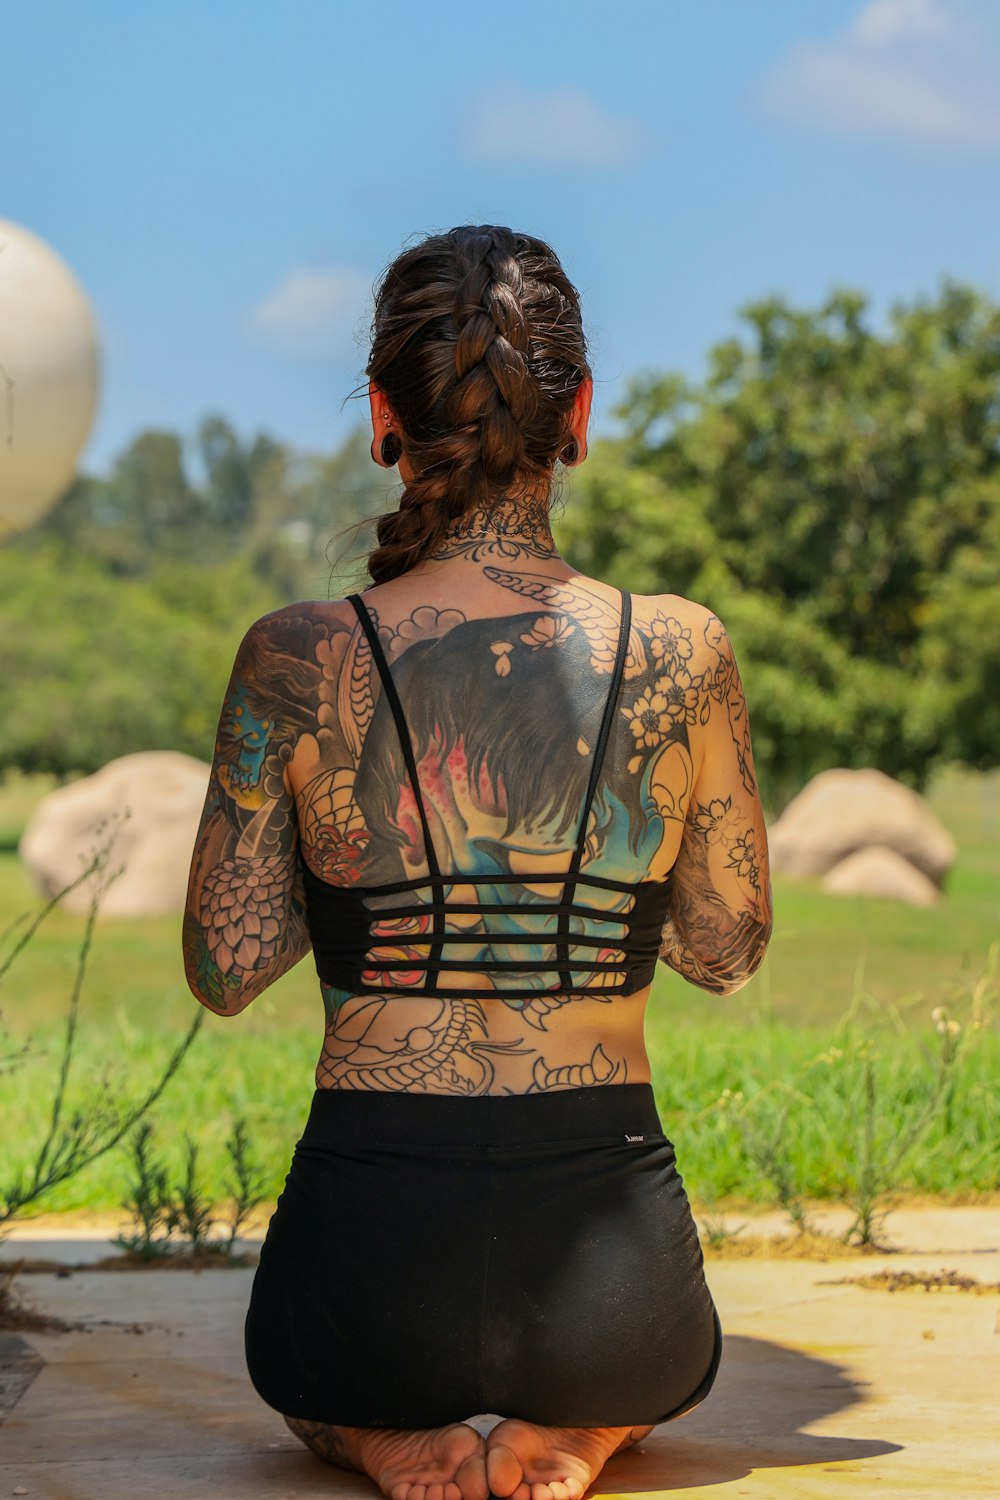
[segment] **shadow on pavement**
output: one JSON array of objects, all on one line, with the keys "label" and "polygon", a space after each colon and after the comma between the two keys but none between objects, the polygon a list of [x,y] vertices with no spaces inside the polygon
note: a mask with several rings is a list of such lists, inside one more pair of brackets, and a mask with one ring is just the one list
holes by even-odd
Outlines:
[{"label": "shadow on pavement", "polygon": [[901,1445],[885,1441],[813,1434],[804,1429],[866,1400],[865,1382],[855,1380],[835,1362],[762,1340],[741,1336],[727,1336],[719,1376],[707,1400],[690,1415],[656,1429],[638,1448],[611,1460],[593,1487],[593,1494],[665,1491],[721,1484],[745,1477],[755,1470],[849,1463],[900,1451]]}]

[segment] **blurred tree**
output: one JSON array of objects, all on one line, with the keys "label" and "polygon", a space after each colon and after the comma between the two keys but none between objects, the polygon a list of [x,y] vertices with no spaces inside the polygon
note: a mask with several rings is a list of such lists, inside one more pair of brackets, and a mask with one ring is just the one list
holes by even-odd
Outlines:
[{"label": "blurred tree", "polygon": [[222,531],[239,535],[250,522],[253,504],[253,471],[255,466],[265,463],[272,445],[269,439],[259,439],[251,450],[245,450],[228,420],[220,414],[213,413],[202,418],[197,431],[197,447],[207,478],[207,509],[213,525]]},{"label": "blurred tree", "polygon": [[219,550],[210,546],[212,528],[209,502],[188,481],[180,438],[172,432],[149,430],[140,433],[117,459],[108,480],[78,476],[53,507],[15,546],[30,546],[35,540],[58,539],[65,545],[100,561],[109,570],[124,577],[142,574],[154,559],[200,555],[206,561],[206,547],[213,561]]},{"label": "blurred tree", "polygon": [[558,531],[570,557],[581,567],[636,589],[686,594],[704,600],[724,618],[741,650],[766,779],[781,799],[823,764],[877,765],[918,785],[942,756],[996,765],[1000,740],[961,708],[995,689],[997,641],[994,579],[1000,547],[1000,311],[979,292],[945,279],[937,299],[892,307],[887,332],[878,335],[866,324],[867,299],[857,291],[837,289],[816,313],[794,310],[778,297],[750,304],[741,312],[751,331],[710,350],[708,376],[701,386],[671,373],[634,380],[619,410],[622,437],[596,445],[593,460],[572,477],[572,501]]},{"label": "blurred tree", "polygon": [[140,580],[123,580],[93,561],[51,544],[26,553],[0,547],[0,680],[4,685],[4,713],[0,718],[0,766],[65,775],[95,770],[117,756],[137,750],[171,748],[210,759],[218,715],[235,651],[250,621],[278,604],[239,558],[212,570],[169,561]]}]

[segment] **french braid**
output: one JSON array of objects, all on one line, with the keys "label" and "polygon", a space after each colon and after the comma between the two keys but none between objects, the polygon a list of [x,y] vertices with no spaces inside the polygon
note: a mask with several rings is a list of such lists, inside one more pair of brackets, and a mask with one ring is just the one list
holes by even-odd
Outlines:
[{"label": "french braid", "polygon": [[589,373],[578,295],[547,243],[500,226],[462,226],[427,239],[403,253],[389,266],[377,288],[368,374],[384,392],[402,428],[402,442],[414,474],[396,510],[380,517],[368,566],[375,584],[395,578],[429,554],[452,522],[478,507],[488,507],[516,490],[546,488],[557,456],[567,439],[567,420],[578,385]]}]

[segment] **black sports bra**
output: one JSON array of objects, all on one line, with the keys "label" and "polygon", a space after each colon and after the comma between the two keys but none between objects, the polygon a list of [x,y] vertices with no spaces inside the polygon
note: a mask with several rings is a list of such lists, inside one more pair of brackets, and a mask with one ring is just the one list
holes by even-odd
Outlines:
[{"label": "black sports bra", "polygon": [[[439,868],[419,784],[412,742],[393,679],[372,620],[359,595],[348,596],[367,640],[394,721],[423,832],[428,875],[372,887],[335,885],[321,878],[303,861],[306,914],[320,982],[357,996],[365,994],[459,998],[468,992],[468,985],[448,986],[447,975],[456,972],[486,976],[491,988],[475,988],[476,999],[526,1000],[545,993],[603,997],[636,993],[651,982],[657,961],[671,880],[629,882],[591,875],[581,869],[589,820],[620,693],[631,624],[631,597],[622,591],[621,622],[611,682],[593,758],[573,856],[566,872],[474,875]],[[505,887],[524,889],[551,886],[558,899],[490,902],[448,900],[452,888]],[[430,930],[416,939],[418,956],[394,956],[383,923],[430,918]],[[587,902],[587,891],[619,893],[627,910],[612,910]],[[495,959],[492,948],[542,948],[544,957]],[[461,928],[449,930],[449,916],[462,916]],[[507,918],[506,926],[491,930],[492,917]],[[407,986],[399,984],[399,970],[406,969]],[[448,956],[454,946],[461,946],[462,957]],[[373,924],[383,925],[383,936],[372,933]],[[472,955],[477,944],[486,956]],[[505,975],[522,983],[504,983]]]}]

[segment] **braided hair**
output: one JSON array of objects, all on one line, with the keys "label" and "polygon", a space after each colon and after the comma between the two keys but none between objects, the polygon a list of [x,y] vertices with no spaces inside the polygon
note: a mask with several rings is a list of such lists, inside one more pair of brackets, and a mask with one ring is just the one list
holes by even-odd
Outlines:
[{"label": "braided hair", "polygon": [[380,517],[368,566],[374,584],[395,578],[429,555],[452,522],[481,507],[488,510],[514,491],[548,491],[555,459],[569,438],[568,420],[577,388],[590,374],[578,295],[549,244],[500,226],[459,226],[409,248],[390,264],[376,288],[371,354],[365,371],[384,393],[403,430],[403,446],[414,474],[396,510]]}]

